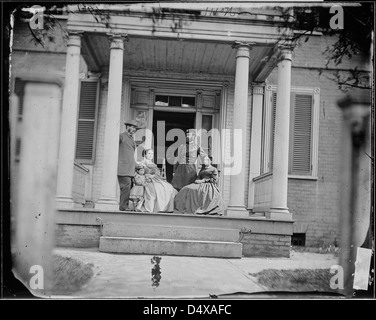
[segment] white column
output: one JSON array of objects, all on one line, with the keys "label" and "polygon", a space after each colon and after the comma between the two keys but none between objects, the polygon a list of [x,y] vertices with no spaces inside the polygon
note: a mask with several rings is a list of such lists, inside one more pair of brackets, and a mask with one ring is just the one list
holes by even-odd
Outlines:
[{"label": "white column", "polygon": [[292,219],[292,215],[287,207],[288,179],[289,136],[290,118],[290,100],[291,78],[291,48],[282,48],[281,51],[280,60],[278,64],[278,78],[277,99],[276,108],[275,131],[273,155],[273,171],[272,194],[272,201],[270,211],[267,215],[268,218],[275,219]]},{"label": "white column", "polygon": [[[246,138],[247,116],[249,67],[249,57],[250,45],[245,43],[236,43],[235,48],[237,49],[236,62],[235,87],[234,94],[233,127],[233,149],[235,155],[235,150],[241,150],[235,158],[234,161],[244,161],[246,157]],[[248,217],[249,215],[245,207],[245,177],[244,162],[238,170],[239,166],[233,166],[231,171],[230,182],[230,202],[227,211],[227,216],[236,217]],[[241,136],[235,138],[235,130],[239,130]]]},{"label": "white column", "polygon": [[250,163],[249,188],[248,197],[248,209],[253,209],[254,205],[254,187],[255,187],[253,179],[254,178],[260,175],[261,160],[262,138],[262,117],[263,111],[264,91],[264,87],[255,85],[253,88],[252,115],[251,140]]},{"label": "white column", "polygon": [[103,169],[101,187],[101,196],[95,206],[96,209],[107,210],[118,210],[117,190],[118,186],[117,175],[119,144],[120,123],[121,117],[121,107],[123,67],[124,36],[116,35],[109,35],[111,41],[110,48],[110,63],[109,70],[108,91],[106,117],[104,145]]},{"label": "white column", "polygon": [[66,59],[65,78],[63,98],[60,140],[59,159],[57,183],[57,194],[56,199],[58,208],[73,208],[74,205],[72,195],[75,151],[76,141],[76,134],[79,97],[79,72],[80,60],[81,38],[82,33],[70,33],[68,41]]}]

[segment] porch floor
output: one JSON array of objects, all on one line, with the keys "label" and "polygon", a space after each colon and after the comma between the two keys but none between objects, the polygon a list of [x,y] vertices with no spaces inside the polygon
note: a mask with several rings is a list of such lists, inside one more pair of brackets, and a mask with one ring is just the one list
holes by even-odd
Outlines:
[{"label": "porch floor", "polygon": [[[238,236],[236,240],[232,237],[230,241],[237,246],[240,242],[242,246],[242,254],[236,256],[283,256],[288,257],[290,251],[293,220],[275,220],[263,217],[241,217],[213,216],[171,213],[149,213],[126,211],[105,211],[83,208],[85,209],[70,209],[58,210],[56,217],[57,231],[57,246],[84,247],[100,247],[100,241],[103,235],[104,226],[110,224],[127,226],[118,231],[127,229],[127,238],[156,238],[153,229],[170,229],[167,234],[178,232],[178,237],[162,236],[157,239],[181,239],[182,234],[191,234],[183,229],[189,229],[194,233],[203,235],[203,231],[215,235],[229,229],[234,230]],[[184,243],[174,243],[163,243],[170,248],[175,247],[171,254],[178,254],[182,249],[175,249],[176,246],[185,247]],[[205,241],[205,237],[195,237],[191,243],[198,246],[200,241]],[[135,252],[131,251],[126,253],[137,253],[154,254],[149,247],[146,251]],[[129,241],[116,241],[122,246],[130,247]],[[140,247],[145,247],[145,241],[139,243]],[[138,232],[130,231],[136,225]],[[123,236],[117,233],[107,236]],[[201,249],[197,248],[195,252],[199,255]],[[165,249],[159,248],[159,253],[163,253]],[[221,257],[230,257],[225,254]],[[207,246],[206,242],[200,244]],[[227,245],[224,241],[223,248]]]}]

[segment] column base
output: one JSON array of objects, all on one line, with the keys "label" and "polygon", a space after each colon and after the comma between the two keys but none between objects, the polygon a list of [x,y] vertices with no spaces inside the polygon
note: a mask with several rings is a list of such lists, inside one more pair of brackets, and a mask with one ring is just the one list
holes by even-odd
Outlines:
[{"label": "column base", "polygon": [[227,210],[226,215],[228,217],[246,218],[250,217],[249,216],[249,212],[245,209],[245,206],[229,206]]},{"label": "column base", "polygon": [[58,196],[57,196],[55,201],[57,210],[58,209],[73,209],[75,205],[72,197]]},{"label": "column base", "polygon": [[111,199],[105,198],[107,199],[101,198],[103,199],[99,199],[95,204],[95,209],[113,211],[119,211],[119,204],[117,200],[115,199]]},{"label": "column base", "polygon": [[265,213],[265,217],[268,219],[283,220],[292,220],[292,214],[293,213],[289,212],[288,208],[270,208],[270,211]]}]

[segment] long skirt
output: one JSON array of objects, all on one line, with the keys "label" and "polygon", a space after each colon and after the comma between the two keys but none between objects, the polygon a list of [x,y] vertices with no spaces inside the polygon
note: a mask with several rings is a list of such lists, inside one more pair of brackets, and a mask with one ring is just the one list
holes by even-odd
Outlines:
[{"label": "long skirt", "polygon": [[141,211],[152,212],[173,212],[174,206],[174,199],[177,192],[168,182],[158,177],[154,177],[152,181],[145,186],[144,199],[143,203],[141,207]]},{"label": "long skirt", "polygon": [[195,181],[197,177],[197,173],[196,166],[195,164],[179,164],[174,175],[172,180],[171,183],[175,189],[179,190]]},{"label": "long skirt", "polygon": [[223,215],[225,208],[223,200],[218,189],[214,184],[210,183],[201,183],[199,184],[193,183],[181,189],[175,197],[175,210],[185,213],[197,214],[204,215]]}]

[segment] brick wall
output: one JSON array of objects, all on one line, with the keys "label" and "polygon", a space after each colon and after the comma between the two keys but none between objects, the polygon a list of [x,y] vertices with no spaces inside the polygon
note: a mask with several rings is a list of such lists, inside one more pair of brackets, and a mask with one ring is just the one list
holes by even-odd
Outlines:
[{"label": "brick wall", "polygon": [[290,257],[290,252],[291,236],[283,235],[257,234],[245,234],[241,242],[243,245],[243,256],[248,257]]},{"label": "brick wall", "polygon": [[67,247],[75,247],[90,248],[99,247],[99,241],[101,234],[101,226],[79,225],[57,224],[55,230],[55,236],[56,246]]},{"label": "brick wall", "polygon": [[[313,36],[303,46],[295,49],[293,54],[291,86],[316,87],[320,88],[319,134],[318,147],[318,175],[316,180],[289,179],[288,194],[288,206],[293,215],[295,233],[306,233],[306,246],[334,244],[335,239],[339,240],[340,191],[339,176],[340,178],[342,114],[336,103],[347,94],[339,90],[337,84],[328,78],[333,78],[333,70],[323,70],[320,76],[320,68],[325,67],[325,55],[322,54],[328,44],[332,43],[334,39]],[[367,63],[359,57],[355,57],[350,61],[346,61],[338,67],[345,69],[351,67],[367,68]],[[275,69],[268,79],[270,84],[277,84],[277,73]]]},{"label": "brick wall", "polygon": [[72,190],[72,196],[75,203],[83,205],[85,202],[85,193],[88,174],[89,171],[84,167],[80,165],[75,162],[74,165],[73,185]]}]

